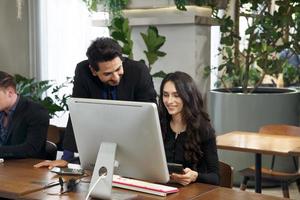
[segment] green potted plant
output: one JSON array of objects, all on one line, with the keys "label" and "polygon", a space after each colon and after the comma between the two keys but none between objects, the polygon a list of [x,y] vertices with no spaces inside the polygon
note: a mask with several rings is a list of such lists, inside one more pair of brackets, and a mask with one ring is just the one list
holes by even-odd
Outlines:
[{"label": "green potted plant", "polygon": [[[271,1],[263,1],[259,0],[253,1],[244,0],[236,3],[236,11],[235,20],[226,15],[221,18],[215,15],[220,25],[221,37],[221,45],[220,52],[222,55],[222,62],[218,69],[220,72],[218,78],[218,86],[222,85],[224,88],[241,86],[244,93],[253,92],[263,81],[266,75],[277,76],[282,72],[287,82],[293,81],[293,76],[297,76],[298,70],[290,70],[286,59],[282,59],[279,54],[286,49],[297,55],[300,54],[299,36],[300,22],[299,8],[300,6],[298,2],[293,0],[275,1],[275,5],[279,7],[274,12],[270,10]],[[239,27],[242,16],[248,25],[248,27],[245,32],[246,43],[245,47],[241,50]],[[249,86],[253,87],[249,91]],[[291,78],[289,81],[289,75]]]},{"label": "green potted plant", "polygon": [[[153,65],[159,58],[159,57],[163,57],[167,54],[159,49],[165,44],[166,38],[160,34],[155,26],[149,26],[146,33],[140,33],[143,40],[147,49],[148,50],[144,50],[145,58],[146,56],[147,61],[141,60],[148,66],[150,73]],[[113,18],[109,27],[111,37],[120,43],[122,47],[123,54],[127,55],[129,58],[133,58],[132,47],[133,49],[133,42],[131,38],[131,28],[129,25],[129,20],[121,16],[120,16]],[[160,71],[153,74],[152,73],[152,77],[158,77],[163,78],[166,72]]]},{"label": "green potted plant", "polygon": [[[268,124],[284,124],[299,125],[299,101],[300,97],[299,92],[292,89],[284,88],[266,88],[261,86],[267,74],[268,75],[278,78],[282,72],[285,80],[290,80],[295,79],[297,70],[292,70],[286,59],[280,58],[280,53],[287,49],[298,55],[300,54],[299,42],[300,14],[299,16],[300,5],[299,1],[293,0],[287,0],[275,1],[275,10],[271,9],[274,6],[271,0],[266,1],[260,0],[238,0],[235,5],[235,15],[234,19],[226,15],[222,17],[214,16],[220,25],[221,39],[220,55],[222,56],[221,64],[217,67],[218,71],[218,79],[217,86],[221,88],[210,91],[210,115],[217,133],[220,134],[227,132],[236,130],[257,132],[261,126]],[[233,166],[238,170],[250,166],[253,156],[250,155],[231,153],[220,151],[220,158],[230,161]],[[248,26],[246,30],[243,34],[245,47],[241,49],[241,33],[239,27],[241,20]],[[282,164],[280,170],[290,170],[292,165]],[[288,161],[281,161],[285,163]]]},{"label": "green potted plant", "polygon": [[[127,6],[131,8],[144,8],[148,7],[152,8],[165,7],[174,5],[176,6],[178,10],[185,11],[187,10],[186,5],[210,6],[224,9],[227,6],[228,0],[220,0],[222,1],[214,0],[172,0],[174,1],[166,0],[155,1],[139,0],[83,0],[86,4],[89,10],[93,11],[97,11],[99,5],[102,5],[104,9],[114,16],[120,16],[122,11],[122,9],[126,8]],[[130,4],[135,4],[133,5]]]},{"label": "green potted plant", "polygon": [[85,2],[87,6],[90,11],[96,11],[98,10],[98,6],[101,6],[111,14],[114,16],[120,16],[121,14],[122,9],[128,4],[129,0],[83,0],[83,2]]},{"label": "green potted plant", "polygon": [[31,99],[39,103],[48,109],[49,114],[49,118],[52,118],[57,115],[58,112],[68,110],[68,109],[66,101],[67,99],[70,95],[65,94],[61,95],[59,94],[59,90],[65,87],[73,81],[69,78],[67,78],[66,82],[63,83],[58,85],[54,83],[56,82],[50,80],[38,81],[33,78],[27,78],[21,75],[17,74],[16,73],[15,78],[17,85],[17,92],[21,95]]}]

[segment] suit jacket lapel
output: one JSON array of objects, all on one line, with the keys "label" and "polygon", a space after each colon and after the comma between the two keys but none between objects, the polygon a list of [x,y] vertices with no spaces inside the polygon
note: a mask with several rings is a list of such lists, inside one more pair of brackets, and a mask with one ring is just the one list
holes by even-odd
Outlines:
[{"label": "suit jacket lapel", "polygon": [[15,111],[13,115],[10,123],[11,123],[9,128],[7,141],[9,141],[11,138],[15,129],[17,128],[22,119],[21,118],[20,112],[21,114],[25,104],[25,100],[24,98],[20,96],[20,98]]}]

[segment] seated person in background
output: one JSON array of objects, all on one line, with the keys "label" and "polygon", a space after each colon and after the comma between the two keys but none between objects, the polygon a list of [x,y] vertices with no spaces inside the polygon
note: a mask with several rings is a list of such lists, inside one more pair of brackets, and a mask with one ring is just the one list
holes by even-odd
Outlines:
[{"label": "seated person in background", "polygon": [[[135,61],[128,58],[123,58],[121,46],[117,42],[110,38],[98,38],[91,44],[86,53],[88,60],[83,61],[78,64],[75,71],[74,84],[72,96],[75,97],[86,98],[119,100],[153,102],[156,102],[156,93],[154,89],[152,78],[147,67],[144,63]],[[72,160],[74,154],[77,150],[74,134],[71,122],[69,117],[64,140],[64,152],[62,160],[50,161],[46,161],[36,164],[35,167],[42,167],[46,166],[50,169],[56,166],[63,167],[67,166],[68,162]]]},{"label": "seated person in background", "polygon": [[285,50],[281,51],[279,57],[282,59],[287,59],[288,63],[295,67],[296,68],[300,68],[300,55],[298,55],[291,50],[289,49],[283,49]]},{"label": "seated person in background", "polygon": [[17,94],[16,89],[16,84],[13,77],[6,72],[0,71],[0,157],[5,158],[27,158],[31,157],[36,158],[45,158],[45,147],[49,122],[49,118],[48,111],[40,105]]},{"label": "seated person in background", "polygon": [[188,74],[181,72],[175,72],[167,75],[163,80],[160,88],[159,107],[160,117],[167,162],[183,164],[184,168],[184,172],[181,174],[172,173],[170,177],[171,181],[179,183],[183,185],[187,185],[193,182],[199,182],[218,185],[219,183],[219,173],[218,158],[216,146],[216,137],[208,115],[204,110],[202,97],[193,80]]}]

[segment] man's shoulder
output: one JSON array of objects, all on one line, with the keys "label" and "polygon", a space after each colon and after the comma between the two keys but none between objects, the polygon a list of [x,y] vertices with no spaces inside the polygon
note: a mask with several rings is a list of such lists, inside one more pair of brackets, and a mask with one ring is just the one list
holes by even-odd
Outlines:
[{"label": "man's shoulder", "polygon": [[76,67],[76,71],[89,71],[89,66],[88,68],[89,64],[88,60],[84,60],[80,62],[79,62]]},{"label": "man's shoulder", "polygon": [[123,62],[123,65],[125,72],[128,71],[129,71],[134,74],[139,74],[145,72],[149,71],[148,70],[148,69],[144,62],[142,61],[137,61],[127,58],[125,58]]},{"label": "man's shoulder", "polygon": [[24,111],[27,110],[31,112],[35,112],[36,111],[41,112],[45,111],[43,112],[48,112],[46,108],[42,105],[41,104],[30,99],[26,97],[20,96],[20,97],[17,108],[18,108],[18,107]]}]

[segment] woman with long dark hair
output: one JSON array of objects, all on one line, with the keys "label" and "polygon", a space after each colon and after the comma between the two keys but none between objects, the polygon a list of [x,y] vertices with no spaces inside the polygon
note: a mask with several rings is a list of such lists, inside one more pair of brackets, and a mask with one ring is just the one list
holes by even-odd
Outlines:
[{"label": "woman with long dark hair", "polygon": [[170,177],[172,181],[179,183],[183,185],[187,185],[193,182],[201,182],[218,185],[219,181],[219,176],[218,172],[219,168],[218,163],[218,158],[216,146],[216,138],[214,130],[211,125],[208,114],[204,111],[203,104],[203,100],[200,93],[197,88],[195,83],[189,75],[183,72],[175,72],[173,73],[169,73],[163,80],[160,89],[159,108],[161,123],[163,137],[167,160],[167,162],[182,164],[184,166],[184,170],[182,174],[172,173]]}]

